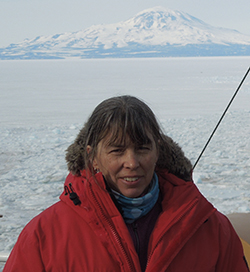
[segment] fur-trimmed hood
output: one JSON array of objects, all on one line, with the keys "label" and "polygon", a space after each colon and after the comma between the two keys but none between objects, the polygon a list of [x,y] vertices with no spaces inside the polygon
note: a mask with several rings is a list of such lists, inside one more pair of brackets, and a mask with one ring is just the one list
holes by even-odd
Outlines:
[{"label": "fur-trimmed hood", "polygon": [[[155,168],[160,169],[167,169],[169,172],[186,181],[192,181],[192,165],[190,161],[185,157],[184,153],[178,144],[173,141],[170,137],[164,135],[164,146],[160,145],[160,149],[168,153],[164,158],[165,162],[164,163],[161,154]],[[86,167],[84,160],[84,143],[86,135],[85,134],[85,129],[83,128],[79,133],[75,140],[73,144],[70,145],[66,151],[66,160],[69,171],[74,175],[80,175],[80,171]]]}]

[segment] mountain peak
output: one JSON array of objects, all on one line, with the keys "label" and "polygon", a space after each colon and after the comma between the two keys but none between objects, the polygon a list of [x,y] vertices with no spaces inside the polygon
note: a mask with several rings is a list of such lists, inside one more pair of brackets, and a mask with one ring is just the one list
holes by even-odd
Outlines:
[{"label": "mountain peak", "polygon": [[163,13],[167,13],[171,14],[175,13],[175,11],[161,6],[156,6],[151,8],[145,9],[142,11],[141,11],[134,16],[140,16],[146,13],[159,13],[159,14]]},{"label": "mountain peak", "polygon": [[141,56],[159,56],[206,55],[221,55],[234,54],[238,51],[243,52],[243,55],[249,54],[250,46],[250,37],[233,30],[213,27],[198,19],[186,13],[179,11],[168,9],[158,6],[152,8],[146,9],[138,13],[127,21],[123,21],[115,24],[103,25],[96,25],[77,32],[58,34],[52,35],[47,37],[41,36],[31,40],[26,40],[18,44],[10,46],[3,50],[0,50],[0,59],[5,54],[11,54],[15,55],[22,54],[33,55],[38,53],[39,57],[45,55],[61,57],[71,56],[90,57],[103,57],[114,56],[118,57]]}]

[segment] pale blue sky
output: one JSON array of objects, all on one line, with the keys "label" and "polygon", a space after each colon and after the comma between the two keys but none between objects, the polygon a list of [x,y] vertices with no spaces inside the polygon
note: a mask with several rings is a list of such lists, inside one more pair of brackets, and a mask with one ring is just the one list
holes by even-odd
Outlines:
[{"label": "pale blue sky", "polygon": [[129,19],[142,10],[156,6],[161,6],[171,9],[186,12],[214,26],[230,28],[237,30],[244,34],[250,35],[250,18],[249,14],[250,8],[250,0],[168,0],[73,0],[0,0],[0,47],[4,47],[12,43],[22,42],[25,38],[31,39],[41,35],[49,35],[77,31],[98,24],[102,24],[115,23]]}]

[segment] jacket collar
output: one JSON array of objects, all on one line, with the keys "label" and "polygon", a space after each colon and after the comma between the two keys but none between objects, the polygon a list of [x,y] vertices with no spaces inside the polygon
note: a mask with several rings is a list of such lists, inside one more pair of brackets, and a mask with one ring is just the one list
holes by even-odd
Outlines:
[{"label": "jacket collar", "polygon": [[[154,250],[162,240],[167,241],[168,247],[165,246],[162,263],[164,263],[164,269],[161,267],[164,271],[181,249],[204,223],[216,210],[203,196],[198,190],[196,186],[193,182],[186,182],[171,174],[166,171],[162,171],[161,173],[158,173],[159,180],[163,197],[162,206],[163,211],[160,215],[157,221],[149,243],[149,252],[154,252]],[[153,271],[159,271],[156,267],[150,269]],[[149,263],[150,261],[150,255],[149,257]]]}]

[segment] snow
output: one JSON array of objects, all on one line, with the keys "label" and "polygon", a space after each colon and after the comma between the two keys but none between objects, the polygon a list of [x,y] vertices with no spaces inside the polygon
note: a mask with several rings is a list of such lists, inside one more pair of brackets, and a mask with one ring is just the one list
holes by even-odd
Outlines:
[{"label": "snow", "polygon": [[[65,58],[69,57],[87,58],[111,56],[120,57],[135,55],[145,54],[149,51],[148,56],[153,53],[158,56],[184,56],[231,55],[249,55],[250,37],[234,30],[212,26],[184,12],[171,10],[160,7],[147,9],[137,14],[130,19],[113,24],[99,25],[94,25],[86,29],[74,32],[58,34],[54,34],[49,36],[39,36],[30,40],[25,40],[16,44],[12,44],[8,47],[0,49],[0,59],[31,58]],[[184,48],[180,52],[180,46]]]},{"label": "snow", "polygon": [[[250,61],[250,57],[216,57],[211,58],[170,58],[148,59],[115,59],[24,61],[0,61],[0,68],[0,106],[1,116],[0,139],[0,185],[1,189],[0,202],[0,212],[3,216],[0,220],[0,252],[10,252],[21,230],[28,221],[47,207],[56,202],[63,189],[63,185],[67,170],[64,158],[66,149],[73,141],[85,121],[96,105],[102,100],[114,95],[127,94],[135,95],[146,101],[156,114],[166,133],[179,143],[186,155],[194,163],[248,68]],[[250,102],[250,77],[249,75],[194,171],[194,179],[201,192],[222,212],[226,214],[234,212],[250,212]]]},{"label": "snow", "polygon": [[[105,25],[94,25],[87,29],[72,33],[66,33],[59,35],[53,35],[46,37],[40,37],[31,41],[31,44],[36,45],[42,44],[48,42],[55,46],[63,47],[68,45],[72,40],[75,42],[75,46],[81,46],[85,48],[89,46],[98,46],[102,44],[108,49],[119,43],[120,47],[125,47],[131,42],[137,42],[146,45],[182,45],[193,44],[212,43],[225,44],[223,43],[243,44],[250,45],[250,37],[242,34],[233,30],[221,28],[217,28],[207,24],[198,19],[183,12],[170,10],[160,7],[150,8],[139,13],[130,19],[126,21]],[[27,46],[30,44],[28,41]]]}]

